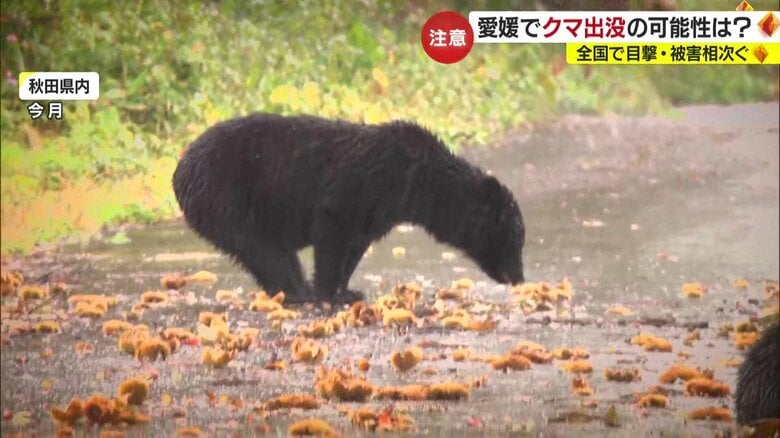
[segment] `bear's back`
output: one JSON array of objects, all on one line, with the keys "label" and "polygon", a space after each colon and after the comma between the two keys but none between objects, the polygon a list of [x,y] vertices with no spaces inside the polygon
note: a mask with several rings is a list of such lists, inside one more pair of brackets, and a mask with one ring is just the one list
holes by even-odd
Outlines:
[{"label": "bear's back", "polygon": [[[174,187],[177,194],[185,193],[188,200],[205,197],[222,197],[233,200],[231,205],[284,209],[292,207],[305,209],[326,193],[335,189],[345,192],[355,192],[358,186],[371,182],[381,182],[387,186],[404,186],[404,171],[412,166],[425,166],[440,160],[460,162],[432,133],[412,122],[396,121],[378,125],[368,125],[311,116],[285,116],[263,113],[257,113],[225,121],[213,126],[193,142],[185,153],[174,176]],[[198,190],[208,187],[208,193]]]}]

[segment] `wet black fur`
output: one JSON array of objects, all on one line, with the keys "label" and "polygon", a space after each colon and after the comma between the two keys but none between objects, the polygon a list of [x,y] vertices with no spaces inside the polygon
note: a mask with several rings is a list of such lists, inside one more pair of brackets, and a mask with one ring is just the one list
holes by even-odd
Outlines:
[{"label": "wet black fur", "polygon": [[[525,231],[521,213],[510,191],[494,178],[451,153],[444,144],[428,131],[410,122],[394,122],[378,125],[364,125],[309,116],[286,117],[269,114],[256,114],[220,123],[208,130],[188,147],[174,174],[173,187],[188,224],[201,236],[238,261],[269,291],[284,290],[293,300],[332,299],[335,293],[347,291],[348,281],[368,246],[403,221],[419,224],[435,238],[464,251],[493,279],[504,284],[523,281],[522,252]],[[295,251],[313,244],[315,261],[314,292],[306,283]]]},{"label": "wet black fur", "polygon": [[735,397],[737,420],[738,424],[750,424],[757,420],[769,418],[780,418],[780,326],[775,324],[766,330],[759,340],[751,349],[739,369],[737,387]]}]

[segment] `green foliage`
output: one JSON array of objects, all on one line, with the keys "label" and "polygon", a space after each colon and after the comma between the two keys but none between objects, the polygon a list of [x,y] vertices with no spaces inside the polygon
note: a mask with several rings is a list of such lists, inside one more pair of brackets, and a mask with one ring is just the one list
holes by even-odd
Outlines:
[{"label": "green foliage", "polygon": [[652,83],[658,85],[657,89],[660,95],[674,104],[712,103],[719,104],[728,104],[738,102],[767,100],[773,98],[772,94],[777,92],[778,68],[773,66],[751,65],[713,65],[709,66],[654,66],[646,70],[646,74]]},{"label": "green foliage", "polygon": [[[232,0],[193,2],[173,0],[142,0],[120,4],[104,0],[71,0],[43,1],[4,0],[1,24],[0,72],[5,76],[0,88],[3,227],[17,219],[10,213],[58,198],[41,196],[89,190],[93,198],[74,218],[90,224],[151,221],[175,215],[177,208],[169,187],[171,163],[185,146],[210,125],[232,116],[256,111],[305,112],[372,123],[397,118],[412,118],[428,126],[455,149],[464,144],[487,144],[503,130],[565,112],[640,114],[661,109],[665,103],[729,102],[771,98],[776,91],[777,69],[759,67],[584,67],[563,65],[563,47],[546,45],[478,45],[464,61],[444,66],[429,60],[420,47],[420,28],[433,12],[444,9],[515,9],[528,6],[516,1],[504,5],[492,0],[472,6],[465,1],[307,0],[293,3],[276,0]],[[20,71],[98,71],[101,78],[101,97],[97,102],[65,104],[63,122],[30,121],[14,81]],[[72,233],[85,226],[55,212],[47,223],[27,231],[37,234],[18,245],[3,236],[3,250]],[[110,196],[122,180],[141,188],[122,186],[123,194]]]},{"label": "green foliage", "polygon": [[119,245],[130,243],[131,240],[124,231],[119,231],[114,235],[106,240],[107,242],[112,244]]}]

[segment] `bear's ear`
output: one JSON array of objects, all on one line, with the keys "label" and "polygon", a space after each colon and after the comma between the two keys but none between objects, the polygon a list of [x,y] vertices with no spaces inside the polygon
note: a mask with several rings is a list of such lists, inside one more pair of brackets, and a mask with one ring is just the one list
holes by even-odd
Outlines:
[{"label": "bear's ear", "polygon": [[486,176],[481,183],[481,190],[484,197],[488,199],[495,199],[499,197],[502,191],[502,187],[499,181],[495,177],[491,176]]}]

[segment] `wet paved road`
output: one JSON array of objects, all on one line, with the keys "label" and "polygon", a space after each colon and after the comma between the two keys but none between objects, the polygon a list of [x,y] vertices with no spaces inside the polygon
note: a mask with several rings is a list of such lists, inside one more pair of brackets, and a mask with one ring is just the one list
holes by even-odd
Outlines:
[{"label": "wet paved road", "polygon": [[[352,286],[373,298],[398,283],[415,279],[423,285],[422,307],[432,305],[434,291],[463,276],[477,280],[471,298],[500,305],[497,330],[487,333],[461,332],[428,325],[399,334],[380,327],[348,328],[322,341],[331,348],[326,364],[333,366],[364,356],[372,358],[367,378],[376,385],[464,380],[487,375],[487,386],[474,389],[466,402],[398,402],[395,409],[406,411],[415,421],[419,432],[435,436],[516,435],[575,436],[634,436],[651,433],[707,435],[734,427],[728,423],[685,421],[687,410],[710,405],[734,406],[731,397],[708,399],[682,395],[682,385],[672,385],[669,409],[639,409],[632,396],[658,383],[658,377],[684,351],[693,355],[685,362],[715,369],[715,377],[734,387],[736,368],[724,366],[724,360],[742,358],[730,340],[715,336],[721,324],[739,322],[759,313],[766,299],[761,282],[778,279],[780,246],[778,232],[778,104],[683,108],[666,118],[604,118],[571,116],[533,130],[510,133],[495,148],[465,151],[465,156],[494,173],[515,192],[527,221],[526,276],[530,281],[572,279],[574,297],[546,315],[510,310],[508,288],[494,284],[463,256],[441,257],[447,249],[417,229],[401,228],[373,247],[353,275]],[[160,374],[141,410],[153,416],[151,425],[126,429],[129,436],[167,436],[183,424],[198,426],[213,436],[251,435],[246,419],[251,406],[283,392],[313,392],[314,365],[293,364],[284,373],[262,369],[275,354],[289,363],[289,341],[297,324],[316,316],[307,308],[302,319],[285,324],[285,334],[273,330],[263,314],[229,309],[229,323],[261,328],[260,342],[223,369],[211,370],[200,364],[200,347],[183,347],[167,361],[144,365],[118,351],[115,338],[100,334],[102,321],[127,311],[143,290],[158,289],[161,275],[171,272],[213,271],[220,278],[214,286],[187,286],[167,307],[147,311],[140,321],[154,328],[181,326],[195,330],[199,311],[227,309],[214,298],[216,289],[255,289],[250,279],[177,222],[130,231],[128,245],[95,244],[8,262],[33,278],[49,273],[71,285],[73,292],[116,293],[120,301],[103,319],[89,321],[64,315],[67,303],[57,296],[37,311],[61,318],[63,333],[13,335],[2,347],[2,410],[8,414],[30,410],[33,420],[24,430],[47,435],[54,429],[46,411],[51,405],[65,405],[73,395],[85,397],[97,391],[113,396],[119,381],[152,368]],[[478,361],[452,362],[449,347],[427,347],[426,356],[447,353],[447,359],[427,360],[410,373],[399,374],[386,362],[391,352],[424,341],[463,346],[481,354],[501,354],[521,340],[532,340],[547,347],[582,346],[591,352],[593,397],[573,395],[570,376],[557,365],[536,365],[530,370],[503,374]],[[362,434],[336,411],[342,403],[329,402],[316,411],[274,415],[266,421],[270,434],[284,435],[290,420],[313,416],[327,419],[347,437]],[[650,331],[673,342],[673,353],[644,352],[626,340],[641,331]],[[566,425],[550,420],[573,411],[601,417],[612,404],[617,408],[619,427],[607,427],[600,419]],[[628,366],[639,368],[642,380],[630,383],[608,382],[602,374],[605,367]],[[205,391],[243,399],[245,406],[237,410],[210,405]],[[697,280],[710,287],[700,300],[681,297],[680,285]],[[701,326],[702,339],[688,347],[682,343],[692,326]],[[604,313],[616,304],[628,307],[634,314],[624,317]],[[744,276],[752,285],[745,291],[736,291],[731,282]],[[78,354],[73,345],[82,340],[92,344],[92,353]],[[391,256],[393,246],[407,249],[404,259]],[[598,408],[581,408],[582,399],[597,400]],[[7,420],[2,421],[3,434],[18,430]],[[303,252],[304,265],[311,272],[311,253]],[[173,413],[186,407],[186,417],[176,419]],[[47,347],[54,352],[49,359],[39,357]],[[98,434],[98,430],[81,428],[79,434]],[[384,407],[388,402],[372,401],[369,406]],[[438,371],[434,376],[421,372],[428,367]],[[9,321],[4,312],[4,337]],[[4,309],[15,301],[4,299]]]}]

